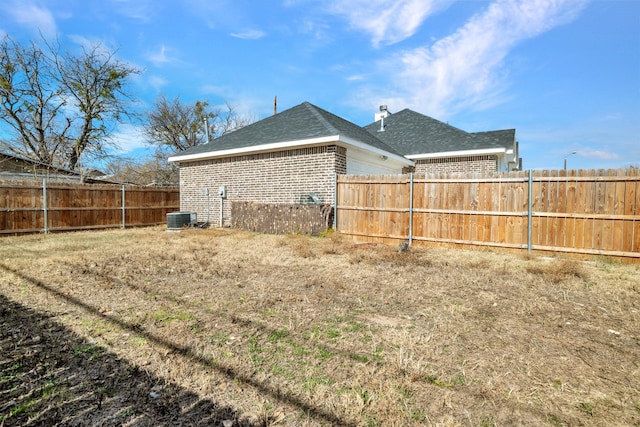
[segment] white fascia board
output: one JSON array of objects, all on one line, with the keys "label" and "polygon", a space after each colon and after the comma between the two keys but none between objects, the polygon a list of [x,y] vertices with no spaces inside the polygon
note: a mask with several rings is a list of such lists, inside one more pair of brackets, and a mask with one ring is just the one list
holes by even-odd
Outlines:
[{"label": "white fascia board", "polygon": [[415,160],[428,159],[439,158],[454,157],[473,156],[482,155],[501,154],[505,154],[507,150],[504,148],[494,148],[492,149],[466,150],[460,151],[455,151],[434,153],[430,153],[410,155],[405,156],[409,159]]},{"label": "white fascia board", "polygon": [[[406,158],[377,148],[350,138],[338,135],[282,142],[225,150],[206,152],[189,155],[178,155],[167,158],[171,162],[186,162],[203,160],[247,154],[259,153],[273,151],[288,149],[295,149],[334,143],[347,148],[351,146],[362,150],[371,152],[377,155],[386,157],[402,164],[411,166],[415,162]],[[215,139],[210,143],[215,144]]]},{"label": "white fascia board", "polygon": [[[185,162],[203,160],[247,154],[259,153],[287,149],[295,149],[324,144],[333,142],[336,143],[341,139],[338,135],[332,136],[324,137],[282,142],[232,149],[199,153],[188,155],[178,155],[167,158],[171,162]],[[210,143],[215,145],[215,139]]]},{"label": "white fascia board", "polygon": [[364,151],[368,151],[374,153],[375,155],[387,157],[387,158],[408,166],[413,166],[414,162],[406,157],[400,156],[372,146],[353,139],[347,137],[341,136],[340,138],[340,142],[347,146],[352,146],[359,149]]}]

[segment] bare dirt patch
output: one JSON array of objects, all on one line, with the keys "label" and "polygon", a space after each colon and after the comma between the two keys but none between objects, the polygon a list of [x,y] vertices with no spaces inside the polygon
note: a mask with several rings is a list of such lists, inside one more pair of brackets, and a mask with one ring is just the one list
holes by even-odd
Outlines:
[{"label": "bare dirt patch", "polygon": [[296,235],[276,236],[225,230],[191,230],[176,234],[153,228],[134,230],[1,238],[0,243],[1,352],[0,361],[0,425],[255,425],[348,425],[357,426],[420,425],[638,425],[640,421],[640,268],[636,265],[621,265],[602,259],[589,262],[519,256],[507,253],[416,247],[405,253],[383,245],[355,245],[336,236],[317,238]]}]

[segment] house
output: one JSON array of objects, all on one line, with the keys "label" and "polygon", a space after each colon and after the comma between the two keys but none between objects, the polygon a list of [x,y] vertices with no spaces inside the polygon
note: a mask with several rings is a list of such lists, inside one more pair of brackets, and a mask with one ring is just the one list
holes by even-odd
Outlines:
[{"label": "house", "polygon": [[114,183],[103,179],[104,174],[97,170],[84,171],[80,173],[33,160],[24,158],[16,155],[0,152],[0,181],[32,181],[46,179],[50,181],[70,183]]},{"label": "house", "polygon": [[181,210],[196,211],[199,221],[222,225],[230,224],[231,203],[235,201],[280,204],[298,203],[311,200],[319,204],[332,204],[334,200],[336,174],[398,174],[412,171],[423,172],[433,170],[435,165],[462,167],[465,163],[471,171],[505,170],[517,164],[517,146],[514,130],[478,133],[468,133],[410,110],[405,110],[392,115],[385,109],[376,115],[377,122],[361,127],[307,102],[292,108],[215,139],[209,143],[194,147],[168,158],[180,165],[180,188]]},{"label": "house", "polygon": [[385,106],[381,106],[381,112],[376,114],[377,121],[366,126],[366,130],[373,134],[380,140],[391,146],[407,158],[414,161],[414,172],[421,174],[444,172],[476,172],[480,173],[517,170],[522,169],[518,151],[518,144],[515,138],[515,129],[473,133],[469,133],[432,118],[408,109],[393,114],[389,114]]}]

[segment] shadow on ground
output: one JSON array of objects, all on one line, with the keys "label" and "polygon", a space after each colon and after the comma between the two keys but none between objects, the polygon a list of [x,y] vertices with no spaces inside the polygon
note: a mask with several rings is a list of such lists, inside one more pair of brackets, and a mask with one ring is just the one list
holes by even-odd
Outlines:
[{"label": "shadow on ground", "polygon": [[[34,396],[52,394],[47,388],[55,387],[47,382],[47,376],[55,375],[59,366],[63,375],[63,393],[56,393],[59,405],[73,405],[80,400],[84,408],[57,412],[55,403],[43,409],[48,415],[37,415],[38,419],[45,417],[48,422],[30,421],[28,425],[109,425],[113,419],[115,424],[164,426],[193,425],[222,425],[222,420],[234,420],[233,426],[257,426],[272,423],[268,418],[263,424],[253,424],[240,416],[233,408],[220,408],[212,401],[198,401],[198,396],[106,353],[105,349],[94,345],[45,316],[9,300],[0,294],[0,303],[5,302],[0,310],[2,340],[0,346],[3,355],[0,361],[0,402],[7,400],[8,404],[0,403],[0,427],[25,424],[13,421],[18,412],[32,414],[30,407],[40,402],[32,400],[20,402],[11,397],[15,394],[28,399],[36,388]],[[327,422],[331,425],[350,426],[354,425],[337,416],[294,396],[285,396],[279,388],[252,378],[229,367],[218,364],[213,368],[228,378],[254,388],[264,395],[300,409],[310,418]],[[136,325],[115,317],[107,317],[108,321],[127,331],[144,336],[149,341],[204,367],[212,368],[211,360],[195,353],[191,348],[181,346],[157,336]],[[99,309],[72,296],[65,294],[43,282],[0,263],[0,269],[38,287],[53,296],[63,300],[94,316],[103,317]],[[15,352],[12,346],[15,340],[23,345],[38,336],[36,351],[25,350],[23,355],[18,354],[16,358],[3,359],[5,346]],[[11,374],[13,367],[24,375],[13,382],[23,383],[21,392],[4,393],[18,386],[4,384],[17,376]],[[90,375],[87,382],[77,380],[75,370],[91,362],[99,363],[88,367],[81,373]],[[25,374],[34,372],[39,381],[32,385],[24,385]],[[116,414],[107,414],[104,410],[106,402],[113,403]],[[159,399],[150,396],[160,388],[164,390]],[[104,419],[92,416],[96,409],[102,411]],[[78,384],[64,384],[68,378],[74,378]],[[125,366],[118,371],[111,363]],[[21,313],[25,313],[21,319],[11,321]],[[130,377],[140,379],[128,384]],[[81,421],[67,420],[71,415]],[[120,423],[121,418],[134,420]],[[9,313],[13,306],[16,314]],[[79,394],[69,396],[68,391]],[[22,356],[26,362],[18,361]],[[46,325],[38,327],[38,322]]]},{"label": "shadow on ground", "polygon": [[27,308],[0,295],[0,426],[50,426],[54,425],[75,426],[96,425],[175,426],[208,425],[222,426],[224,420],[232,420],[234,426],[254,426],[238,419],[234,408],[222,407],[211,401],[201,399],[195,394],[155,376],[123,360],[65,328],[51,317]]}]

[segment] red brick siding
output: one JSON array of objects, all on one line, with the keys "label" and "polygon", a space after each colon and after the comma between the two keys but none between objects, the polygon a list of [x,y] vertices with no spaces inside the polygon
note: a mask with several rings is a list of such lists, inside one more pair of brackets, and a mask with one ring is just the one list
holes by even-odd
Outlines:
[{"label": "red brick siding", "polygon": [[[298,203],[302,194],[317,193],[322,203],[332,204],[334,199],[335,183],[335,174],[346,174],[346,149],[333,145],[223,158],[183,163],[180,167],[180,199],[181,210],[197,212],[199,222],[207,221],[211,224],[220,226],[220,199],[218,195],[218,189],[221,185],[226,187],[227,196],[223,203],[223,225],[230,225],[231,201],[246,201],[262,203]],[[205,188],[209,188],[209,199],[205,194]]]},{"label": "red brick siding", "polygon": [[498,167],[497,156],[485,155],[483,156],[473,156],[449,158],[426,159],[417,161],[415,167],[415,172],[420,174],[443,173],[479,173],[496,172]]}]

